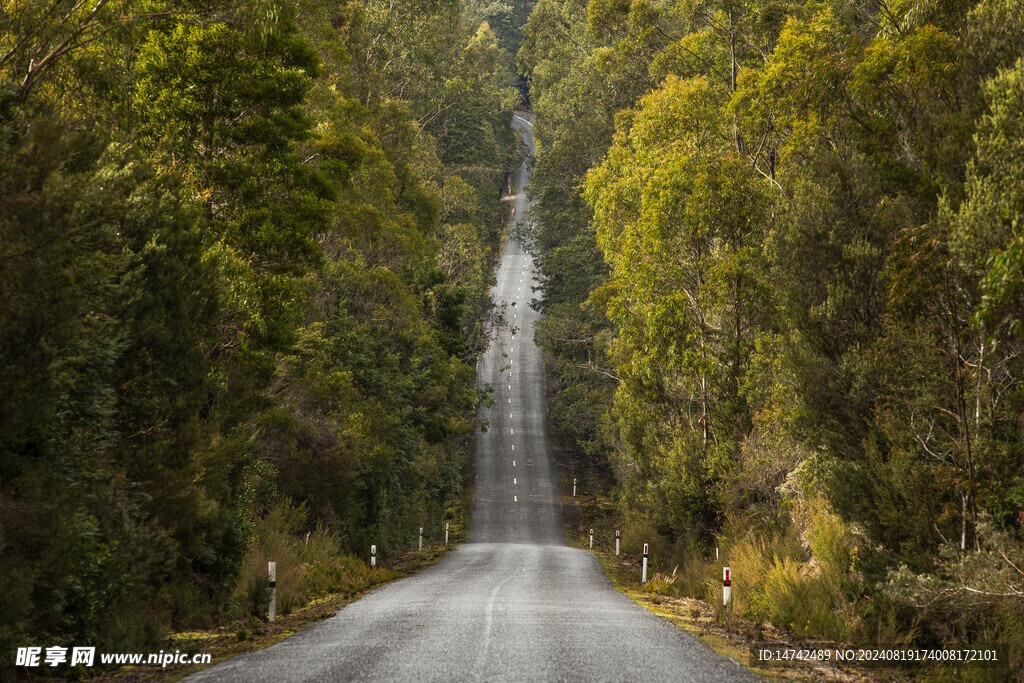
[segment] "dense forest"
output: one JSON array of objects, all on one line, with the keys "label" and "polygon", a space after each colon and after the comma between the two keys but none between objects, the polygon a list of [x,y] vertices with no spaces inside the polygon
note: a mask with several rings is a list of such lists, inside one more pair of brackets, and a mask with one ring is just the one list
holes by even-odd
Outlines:
[{"label": "dense forest", "polygon": [[1024,7],[1018,0],[815,2],[704,0],[402,0],[17,0],[0,8],[0,563],[0,676],[18,645],[92,645],[120,651],[153,649],[169,631],[213,626],[264,610],[267,559],[289,580],[281,608],[374,581],[363,561],[371,542],[385,560],[415,545],[418,526],[436,535],[461,489],[480,394],[473,371],[494,313],[487,293],[506,210],[499,199],[519,155],[508,121],[525,94],[536,117],[535,244],[544,275],[539,336],[548,360],[552,426],[577,459],[606,482],[628,553],[648,540],[665,591],[718,601],[720,557],[734,568],[734,613],[799,634],[878,644],[1008,643],[1018,674],[1024,664]]},{"label": "dense forest", "polygon": [[587,467],[607,473],[629,551],[648,540],[670,591],[720,602],[721,571],[715,549],[734,570],[734,613],[793,632],[865,643],[1009,643],[1018,671],[1024,670],[1024,355],[1024,6],[1017,0],[947,0],[787,2],[783,0],[542,0],[531,15],[517,60],[530,82],[539,151],[533,183],[538,251],[545,275],[541,340],[549,359],[553,429]]},{"label": "dense forest", "polygon": [[490,273],[506,211],[499,199],[518,152],[508,121],[521,98],[513,68],[527,9],[518,4],[420,0],[331,3],[314,0],[18,0],[0,9],[0,563],[0,670],[18,645],[94,645],[120,651],[145,651],[171,629],[203,628],[265,608],[266,560],[276,559],[291,588],[280,594],[286,611],[319,592],[341,590],[363,570],[371,542],[383,560],[415,544],[419,526],[434,540],[442,533],[446,504],[459,492],[479,401],[474,374],[475,357],[486,345]]}]

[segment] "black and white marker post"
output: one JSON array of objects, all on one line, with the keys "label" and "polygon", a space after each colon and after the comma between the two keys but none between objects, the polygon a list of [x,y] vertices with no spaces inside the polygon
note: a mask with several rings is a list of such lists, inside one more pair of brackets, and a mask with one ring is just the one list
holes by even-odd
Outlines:
[{"label": "black and white marker post", "polygon": [[268,621],[273,622],[276,620],[276,562],[268,562],[268,579],[270,596],[269,601],[269,612]]},{"label": "black and white marker post", "polygon": [[593,529],[590,529],[589,540],[589,546],[592,550],[593,546],[594,533]]},{"label": "black and white marker post", "polygon": [[577,480],[574,477],[573,484],[573,497],[577,496],[576,495]]},{"label": "black and white marker post", "polygon": [[447,545],[449,542],[449,523],[446,523],[445,528],[445,544]]},{"label": "black and white marker post", "polygon": [[615,532],[615,555],[618,556],[619,554],[620,537],[620,533],[617,529]]},{"label": "black and white marker post", "polygon": [[646,583],[647,579],[648,557],[648,544],[644,542],[643,549],[642,574],[642,583]]},{"label": "black and white marker post", "polygon": [[371,545],[371,558],[370,563],[371,567],[376,567],[376,545]]},{"label": "black and white marker post", "polygon": [[422,552],[423,544],[423,529],[421,526],[419,529],[419,541],[418,550]]},{"label": "black and white marker post", "polygon": [[731,598],[731,568],[727,566],[723,568],[723,606],[728,606]]}]

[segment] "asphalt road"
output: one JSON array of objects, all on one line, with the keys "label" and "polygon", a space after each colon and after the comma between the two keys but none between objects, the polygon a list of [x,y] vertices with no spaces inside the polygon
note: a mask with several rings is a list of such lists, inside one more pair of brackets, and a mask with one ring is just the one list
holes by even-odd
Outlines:
[{"label": "asphalt road", "polygon": [[[533,327],[539,315],[528,306],[537,283],[532,258],[512,239],[506,241],[491,296],[504,307],[509,325],[479,363],[478,376],[494,388],[494,404],[484,411],[490,426],[476,437],[476,485],[469,541],[421,573],[384,586],[340,610],[337,615],[260,652],[238,657],[193,676],[189,680],[244,681],[426,680],[733,681],[756,680],[753,675],[615,591],[592,554],[566,546],[562,530],[557,482],[548,441],[542,355],[533,342]],[[525,221],[530,166],[525,162],[519,171],[513,224]],[[530,114],[517,113],[512,123],[533,152]]]}]

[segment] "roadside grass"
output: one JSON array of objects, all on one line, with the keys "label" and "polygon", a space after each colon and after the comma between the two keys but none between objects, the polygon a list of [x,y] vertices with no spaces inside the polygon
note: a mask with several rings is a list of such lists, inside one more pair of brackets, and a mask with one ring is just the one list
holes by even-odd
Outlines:
[{"label": "roadside grass", "polygon": [[[732,659],[769,681],[900,681],[914,679],[906,672],[827,662],[789,662],[767,665],[752,660],[751,653],[754,645],[782,649],[808,650],[847,647],[841,642],[792,633],[764,621],[745,619],[721,605],[721,579],[710,576],[711,571],[720,571],[718,564],[701,560],[668,571],[658,559],[672,556],[672,548],[655,546],[656,535],[647,530],[624,525],[615,503],[596,486],[583,491],[579,485],[576,497],[571,496],[572,478],[563,474],[562,500],[566,537],[571,546],[591,551],[596,556],[615,588],[645,608],[698,638],[718,654]],[[650,559],[647,584],[641,584],[643,537],[651,538]],[[614,555],[614,532],[617,527],[622,531],[619,556]],[[594,548],[589,548],[589,531],[594,528]],[[708,602],[709,593],[714,596],[714,602]]]},{"label": "roadside grass", "polygon": [[[282,575],[280,569],[278,574],[280,614],[275,622],[268,622],[265,614],[267,601],[260,603],[258,616],[251,612],[213,629],[180,632],[168,635],[162,649],[167,653],[211,654],[211,665],[174,665],[163,668],[156,665],[125,666],[114,669],[100,670],[82,678],[91,681],[156,681],[160,683],[170,683],[239,655],[254,652],[273,645],[302,630],[334,615],[337,611],[387,583],[416,573],[436,563],[458,544],[464,542],[468,533],[472,489],[466,486],[461,494],[446,506],[446,516],[450,521],[449,543],[425,544],[422,552],[411,548],[372,570],[364,560],[347,555],[333,555],[308,564],[299,563],[288,572],[294,582],[302,582],[313,594],[320,593],[301,606],[280,610]],[[264,563],[261,586],[266,587],[265,567]],[[300,542],[306,547],[315,544],[311,534],[310,542]],[[256,589],[251,586],[250,591],[255,595]],[[260,592],[260,598],[269,597]]]}]

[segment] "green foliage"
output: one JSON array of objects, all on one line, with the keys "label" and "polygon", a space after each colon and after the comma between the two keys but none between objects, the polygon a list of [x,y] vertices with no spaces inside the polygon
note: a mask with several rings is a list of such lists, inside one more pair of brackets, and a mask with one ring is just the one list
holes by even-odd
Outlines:
[{"label": "green foliage", "polygon": [[[749,352],[751,323],[763,317],[755,244],[759,244],[765,201],[762,184],[715,133],[720,126],[713,90],[704,79],[681,80],[670,77],[661,88],[644,99],[628,130],[619,134],[604,162],[587,176],[586,197],[594,209],[599,244],[611,269],[609,280],[591,299],[606,309],[619,334],[609,352],[623,381],[617,402],[632,454],[618,469],[625,473],[633,460],[651,464],[638,466],[646,485],[666,477],[668,508],[679,511],[679,520],[672,525],[677,535],[689,526],[680,520],[693,519],[698,533],[710,534],[719,523],[723,505],[715,491],[716,483],[730,467],[732,432],[751,420],[738,387]],[[660,452],[668,457],[658,465]]]},{"label": "green foliage", "polygon": [[[170,629],[203,626],[264,609],[266,560],[277,561],[284,612],[331,591],[354,592],[389,577],[359,561],[373,542],[383,559],[414,543],[417,527],[442,528],[446,505],[459,490],[478,399],[472,366],[484,346],[490,269],[504,212],[498,198],[516,153],[508,121],[517,97],[507,57],[491,29],[461,15],[457,4],[361,3],[328,6],[315,0],[131,5],[111,0],[92,5],[18,3],[0,17],[0,381],[0,557],[7,568],[0,582],[8,597],[0,630],[4,662],[19,645],[43,641],[148,650]],[[515,40],[523,19],[494,6],[491,13],[504,41]]]},{"label": "green foliage", "polygon": [[596,233],[589,219],[592,214],[580,186],[589,167],[598,162],[611,140],[614,114],[621,93],[605,87],[589,53],[595,45],[587,30],[586,3],[542,1],[532,12],[517,59],[520,70],[531,80],[531,104],[536,115],[534,134],[538,149],[530,189],[537,226],[535,236],[536,257],[541,264],[545,279],[543,305],[544,315],[537,328],[537,339],[543,346],[551,371],[549,382],[556,398],[548,412],[556,435],[571,449],[593,462],[606,463],[609,445],[604,430],[604,414],[611,402],[617,378],[606,355],[611,330],[606,318],[592,307],[583,307],[593,289],[600,285],[608,270],[596,243]]},{"label": "green foliage", "polygon": [[850,632],[842,614],[836,611],[834,595],[823,581],[801,575],[798,562],[787,558],[776,561],[764,577],[764,597],[770,608],[770,619],[773,625],[799,635],[816,635],[838,640],[845,638]]},{"label": "green foliage", "polygon": [[1021,102],[1024,96],[1024,60],[1018,59],[1014,66],[1001,71],[985,84],[985,93],[988,110],[979,123],[975,138],[977,149],[975,158],[968,171],[966,199],[960,207],[957,219],[957,246],[971,265],[982,272],[983,302],[979,312],[992,329],[1008,328],[1009,333],[1021,337],[1020,318],[1021,282],[1020,277],[1022,216],[1024,212],[1024,194],[1021,190],[1021,161],[1024,157]]},{"label": "green foliage", "polygon": [[498,45],[506,54],[508,59],[514,59],[522,40],[522,23],[517,15],[516,9],[513,4],[499,0],[492,2],[481,2],[477,0],[470,0],[465,3],[463,19],[471,29],[477,29],[486,23],[489,30],[495,36]]},{"label": "green foliage", "polygon": [[[528,24],[517,64],[532,80],[538,148],[533,194],[546,288],[539,336],[552,360],[552,424],[578,449],[613,471],[627,524],[650,525],[674,551],[682,572],[663,589],[710,597],[716,581],[706,558],[719,545],[735,569],[739,612],[804,634],[962,644],[1019,632],[1019,621],[973,597],[1021,548],[1020,358],[1024,249],[1021,234],[1021,43],[1012,39],[1024,20],[1019,4],[996,0],[869,8],[854,4],[590,2],[544,0]],[[930,611],[930,596],[948,595],[958,584],[964,593]],[[1020,599],[1012,585],[1003,596],[1019,613]]]},{"label": "green foliage", "polygon": [[238,619],[249,617],[262,618],[268,610],[269,590],[267,576],[269,560],[276,563],[277,610],[282,614],[287,614],[313,600],[334,594],[355,595],[395,576],[394,571],[380,567],[370,568],[365,561],[345,552],[343,538],[320,525],[305,535],[297,533],[307,526],[309,517],[304,508],[293,508],[286,502],[272,510],[256,524],[255,539],[244,560],[239,579],[235,586],[228,615]]},{"label": "green foliage", "polygon": [[1012,669],[1021,667],[1022,633],[1019,606],[1024,587],[1020,570],[1022,554],[1020,545],[993,526],[989,520],[983,518],[979,526],[980,551],[965,555],[960,553],[955,545],[946,544],[939,548],[936,566],[928,573],[919,575],[902,563],[891,569],[882,590],[883,594],[898,604],[913,607],[929,625],[935,637],[944,642],[968,642],[975,637],[988,642],[1000,642],[1009,645]]}]

